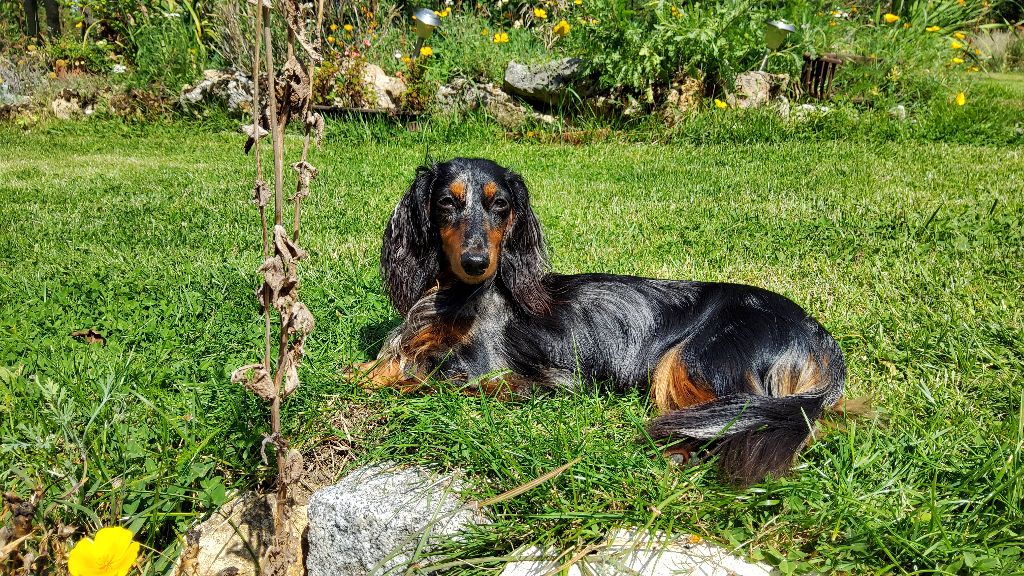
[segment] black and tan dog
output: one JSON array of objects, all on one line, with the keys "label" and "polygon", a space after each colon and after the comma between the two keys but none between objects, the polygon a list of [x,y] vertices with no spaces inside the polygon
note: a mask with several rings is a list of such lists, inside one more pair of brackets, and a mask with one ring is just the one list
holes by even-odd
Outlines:
[{"label": "black and tan dog", "polygon": [[429,377],[470,382],[474,390],[497,395],[523,395],[539,388],[572,388],[584,382],[610,383],[618,392],[634,388],[648,391],[660,414],[647,428],[653,438],[678,440],[681,454],[703,446],[719,454],[720,469],[727,479],[742,485],[787,472],[822,411],[841,399],[846,369],[840,349],[827,331],[795,303],[778,294],[746,285],[663,280],[601,274],[560,275],[547,272],[541,229],[531,209],[522,177],[488,160],[459,158],[418,169],[414,182],[395,209],[385,231],[380,267],[390,300],[405,319],[375,361],[361,366],[373,385],[417,390]]}]

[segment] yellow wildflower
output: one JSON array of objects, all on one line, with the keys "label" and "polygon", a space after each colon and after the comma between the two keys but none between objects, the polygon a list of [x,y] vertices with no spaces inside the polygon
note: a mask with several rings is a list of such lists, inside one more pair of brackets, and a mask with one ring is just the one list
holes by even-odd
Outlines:
[{"label": "yellow wildflower", "polygon": [[951,41],[950,47],[951,49],[956,50],[963,48],[963,44],[957,41],[953,41],[952,43]]},{"label": "yellow wildflower", "polygon": [[344,27],[343,27],[345,31],[351,33],[353,30],[353,26],[350,24],[345,24]]},{"label": "yellow wildflower", "polygon": [[485,37],[490,35],[489,29],[488,28],[484,28],[481,33],[482,36],[486,36]]},{"label": "yellow wildflower", "polygon": [[925,31],[930,33],[942,31],[940,26],[931,26],[924,29],[927,30]]},{"label": "yellow wildflower", "polygon": [[403,56],[401,60],[402,60],[403,63],[407,64],[407,65],[411,63],[411,58],[408,56]]},{"label": "yellow wildflower", "polygon": [[334,36],[330,35],[327,38],[327,42],[330,44],[334,44],[335,42],[335,40]]},{"label": "yellow wildflower", "polygon": [[330,29],[332,32],[337,30],[338,26],[335,24],[331,24],[330,27]]},{"label": "yellow wildflower", "polygon": [[974,51],[975,55],[979,55],[979,57],[982,53],[980,49],[976,48]]},{"label": "yellow wildflower", "polygon": [[534,8],[533,11],[534,17],[542,20],[547,18],[547,13],[545,9],[539,8]]},{"label": "yellow wildflower", "polygon": [[911,23],[907,22],[902,25],[902,26],[904,29],[908,29],[911,27]]},{"label": "yellow wildflower", "polygon": [[50,73],[49,71],[48,77],[51,79],[56,79],[57,77],[57,76],[56,72],[51,71]]},{"label": "yellow wildflower", "polygon": [[442,11],[434,11],[436,15],[443,18],[449,16],[451,12],[451,6],[447,7]]},{"label": "yellow wildflower", "polygon": [[960,90],[955,97],[955,102],[957,106],[964,106],[966,102],[966,97],[964,92]]},{"label": "yellow wildflower", "polygon": [[883,16],[883,20],[887,23],[891,24],[896,22],[900,20],[900,17],[891,13],[887,13]]},{"label": "yellow wildflower", "polygon": [[583,1],[584,0],[574,0],[574,4],[578,6],[578,5],[582,5]]},{"label": "yellow wildflower", "polygon": [[965,70],[969,73],[975,73],[980,71],[980,68],[976,66],[972,66]]},{"label": "yellow wildflower", "polygon": [[953,35],[956,39],[961,40],[965,39],[966,35],[964,33],[960,32],[955,32]]},{"label": "yellow wildflower", "polygon": [[726,102],[719,99],[714,99],[714,104],[717,109],[725,109],[729,106]]},{"label": "yellow wildflower", "polygon": [[963,58],[955,57],[950,60],[950,62],[954,65],[958,65],[963,63],[964,62]]},{"label": "yellow wildflower", "polygon": [[682,11],[680,11],[677,7],[673,6],[671,6],[671,12],[672,16],[677,17],[677,18],[682,16]]},{"label": "yellow wildflower", "polygon": [[958,0],[958,4],[961,6],[965,6],[966,4],[966,0]]},{"label": "yellow wildflower", "polygon": [[432,55],[433,53],[432,48],[429,46],[423,46],[420,50],[420,56],[424,57],[428,57]]},{"label": "yellow wildflower", "polygon": [[500,32],[494,34],[493,41],[495,43],[501,44],[502,43],[509,43],[509,37],[507,32]]},{"label": "yellow wildflower", "polygon": [[81,21],[77,22],[76,21],[75,28],[82,28],[83,24],[83,22]]},{"label": "yellow wildflower", "polygon": [[829,21],[828,25],[831,27],[833,27],[837,25],[838,24],[834,21]]},{"label": "yellow wildflower", "polygon": [[134,541],[132,532],[122,527],[109,527],[98,530],[94,540],[86,537],[78,541],[68,556],[68,569],[71,576],[125,576],[130,570],[138,556],[140,544]]},{"label": "yellow wildflower", "polygon": [[690,535],[687,539],[689,543],[694,545],[699,544],[703,542],[703,538],[697,535]]},{"label": "yellow wildflower", "polygon": [[565,36],[569,34],[571,27],[566,20],[563,19],[556,24],[553,29],[553,33],[559,36]]}]

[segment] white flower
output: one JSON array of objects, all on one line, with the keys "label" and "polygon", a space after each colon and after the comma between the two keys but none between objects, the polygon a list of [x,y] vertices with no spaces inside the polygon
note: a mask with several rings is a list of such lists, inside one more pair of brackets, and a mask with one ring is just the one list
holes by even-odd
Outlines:
[{"label": "white flower", "polygon": [[111,67],[111,72],[115,74],[121,74],[126,72],[126,68],[124,65],[120,64],[116,64]]},{"label": "white flower", "polygon": [[393,53],[393,57],[397,60],[401,60],[402,58],[402,52],[399,50],[395,50]]}]

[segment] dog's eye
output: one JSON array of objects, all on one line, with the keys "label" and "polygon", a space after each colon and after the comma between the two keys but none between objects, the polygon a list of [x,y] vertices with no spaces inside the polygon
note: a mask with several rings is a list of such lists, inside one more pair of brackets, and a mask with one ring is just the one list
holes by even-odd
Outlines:
[{"label": "dog's eye", "polygon": [[509,206],[508,202],[501,198],[497,198],[499,199],[495,199],[492,205],[494,209],[502,211],[508,208]]},{"label": "dog's eye", "polygon": [[455,203],[452,197],[448,196],[444,196],[438,200],[438,206],[445,208],[451,208],[455,206]]}]

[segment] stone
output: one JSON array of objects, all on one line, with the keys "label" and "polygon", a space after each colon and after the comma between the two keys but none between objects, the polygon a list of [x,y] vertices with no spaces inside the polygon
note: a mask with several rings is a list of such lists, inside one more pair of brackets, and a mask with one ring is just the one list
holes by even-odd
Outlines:
[{"label": "stone", "polygon": [[179,103],[184,109],[189,110],[204,106],[217,105],[224,105],[231,112],[247,112],[252,106],[252,84],[250,78],[240,72],[232,70],[208,69],[203,72],[203,79],[194,86],[185,85],[179,98]]},{"label": "stone", "polygon": [[94,112],[95,96],[87,98],[76,92],[70,89],[64,89],[51,103],[51,110],[55,117],[62,120],[66,120],[84,115],[89,116]]},{"label": "stone", "polygon": [[832,110],[827,106],[821,105],[821,106],[805,103],[797,107],[795,111],[795,116],[796,120],[806,120],[814,116],[827,114]]},{"label": "stone", "polygon": [[535,112],[517,103],[506,93],[491,83],[477,83],[462,77],[456,77],[447,84],[439,88],[435,96],[435,101],[441,112],[450,113],[466,109],[473,110],[481,108],[506,128],[517,128],[530,119],[552,124],[555,120],[552,116]]},{"label": "stone", "polygon": [[577,96],[584,98],[589,95],[591,83],[581,76],[584,60],[580,58],[566,58],[542,64],[529,66],[512,61],[508,63],[504,77],[503,89],[528,101],[546,105],[557,105],[568,101],[570,87]]},{"label": "stone", "polygon": [[335,484],[317,491],[310,497],[308,509],[309,523],[306,567],[308,576],[360,576],[383,573],[399,573],[415,559],[417,548],[434,537],[452,536],[473,525],[485,523],[486,519],[461,499],[462,483],[453,475],[441,475],[421,467],[401,467],[387,463],[358,468]]},{"label": "stone", "polygon": [[725,99],[729,107],[744,109],[761,107],[769,104],[772,100],[785,93],[789,80],[789,76],[784,74],[773,74],[762,71],[751,71],[740,73],[736,78],[733,90],[726,93]]},{"label": "stone", "polygon": [[[569,575],[589,574],[599,576],[770,576],[772,567],[762,563],[750,563],[732,554],[724,548],[710,544],[697,537],[679,537],[672,539],[663,533],[648,534],[637,529],[620,529],[609,535],[596,551],[582,558],[566,570]],[[563,564],[566,558],[555,551],[534,547],[514,556],[521,559],[506,564],[500,576],[538,576],[551,573]]]},{"label": "stone", "polygon": [[[258,563],[252,552],[262,555],[273,540],[275,494],[262,494],[247,492],[225,504],[207,520],[192,530],[197,548],[190,551],[187,545],[178,561],[178,566],[188,565],[188,570],[182,568],[174,573],[189,576],[220,576],[234,570],[235,576],[259,576]],[[296,560],[288,569],[287,576],[304,576],[302,536],[306,530],[307,516],[306,505],[298,504],[292,508],[291,526],[296,546]]]},{"label": "stone", "polygon": [[398,78],[389,76],[378,66],[374,64],[366,64],[363,73],[364,83],[376,94],[377,100],[375,108],[391,111],[397,108],[401,98],[407,90],[405,82]]},{"label": "stone", "polygon": [[[499,576],[545,576],[556,573],[562,562],[554,559],[558,557],[557,551],[551,549],[547,550],[535,546],[511,555],[520,559],[506,564]],[[582,576],[579,566],[573,565],[565,569],[566,576]]]},{"label": "stone", "polygon": [[725,549],[694,537],[670,539],[663,533],[647,534],[638,530],[620,529],[609,536],[603,548],[585,560],[589,573],[595,576],[622,576],[629,574],[648,576],[690,575],[695,576],[770,576],[772,570],[768,565],[751,563],[731,554]]},{"label": "stone", "polygon": [[667,125],[672,126],[683,119],[699,106],[704,89],[703,83],[698,79],[691,77],[684,77],[673,82],[670,86],[665,98],[660,107],[659,113],[662,119]]}]

